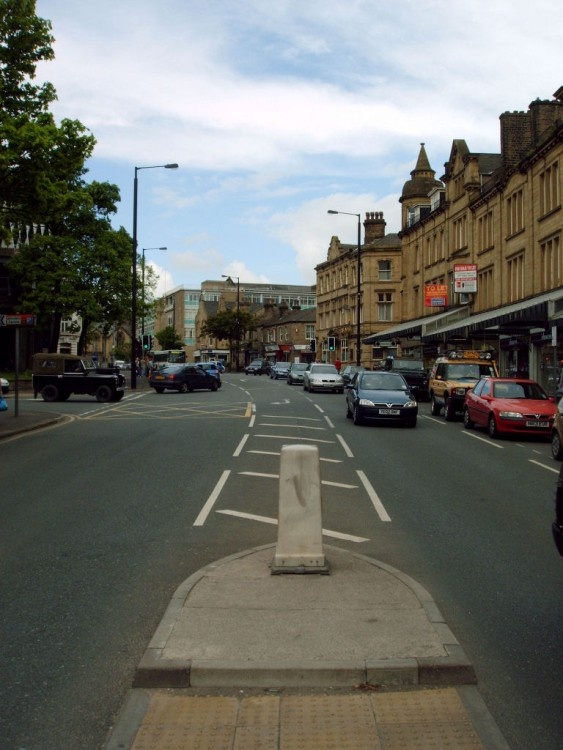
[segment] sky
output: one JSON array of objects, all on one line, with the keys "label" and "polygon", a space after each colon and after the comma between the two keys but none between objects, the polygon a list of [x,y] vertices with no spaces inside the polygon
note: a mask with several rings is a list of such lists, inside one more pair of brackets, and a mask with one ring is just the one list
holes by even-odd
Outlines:
[{"label": "sky", "polygon": [[[326,214],[329,209],[353,214],[383,211],[388,233],[400,231],[400,195],[424,142],[430,163],[439,180],[455,139],[464,139],[472,152],[500,153],[499,115],[506,111],[525,111],[534,99],[550,99],[563,82],[563,10],[559,0],[405,0],[42,0],[37,0],[36,13],[53,24],[55,60],[39,64],[36,79],[53,83],[59,99],[51,106],[56,119],[78,119],[97,141],[85,180],[107,181],[120,187],[121,203],[112,224],[133,233],[134,176],[137,168],[138,247],[158,276],[157,294],[179,287],[199,289],[202,281],[229,275],[240,283],[315,284],[315,266],[325,261],[333,234],[346,244],[358,241],[356,216]],[[158,168],[176,162],[179,169]]]}]

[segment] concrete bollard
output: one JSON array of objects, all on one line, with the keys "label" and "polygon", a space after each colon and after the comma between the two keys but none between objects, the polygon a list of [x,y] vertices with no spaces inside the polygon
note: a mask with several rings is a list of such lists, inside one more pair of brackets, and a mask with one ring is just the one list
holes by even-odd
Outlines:
[{"label": "concrete bollard", "polygon": [[281,448],[280,467],[278,526],[278,541],[271,569],[271,574],[288,573],[329,573],[329,568],[323,551],[322,540],[322,507],[319,454],[317,446],[299,445],[286,445]]}]

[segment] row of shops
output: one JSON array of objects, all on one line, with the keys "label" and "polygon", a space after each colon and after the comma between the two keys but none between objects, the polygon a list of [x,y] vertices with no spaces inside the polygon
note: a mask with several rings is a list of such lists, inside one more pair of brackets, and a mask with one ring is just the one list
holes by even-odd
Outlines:
[{"label": "row of shops", "polygon": [[436,357],[452,349],[492,350],[495,354],[500,372],[503,376],[528,377],[537,381],[549,392],[554,392],[561,375],[563,360],[563,288],[533,298],[485,312],[472,315],[468,305],[453,308],[436,314],[400,324],[364,338],[363,343],[379,348],[382,355],[410,356],[424,360],[429,367]]}]

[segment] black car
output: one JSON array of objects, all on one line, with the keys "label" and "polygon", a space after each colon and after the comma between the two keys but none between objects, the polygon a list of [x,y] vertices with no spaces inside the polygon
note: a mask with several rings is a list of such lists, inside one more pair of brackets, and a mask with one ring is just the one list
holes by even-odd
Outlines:
[{"label": "black car", "polygon": [[183,393],[192,392],[195,390],[206,390],[217,391],[219,387],[217,377],[204,369],[198,365],[190,364],[170,364],[159,369],[152,373],[149,379],[149,384],[158,393],[162,393],[166,390],[173,390]]},{"label": "black car", "polygon": [[308,363],[305,362],[301,363],[292,363],[287,375],[287,381],[288,385],[292,385],[297,384],[302,385],[304,378],[304,373],[308,366]]},{"label": "black car", "polygon": [[354,375],[358,372],[365,371],[366,369],[365,367],[352,365],[348,365],[342,369],[340,373],[343,380],[345,384],[350,383]]},{"label": "black car", "polygon": [[346,387],[346,416],[353,419],[356,426],[368,422],[400,423],[409,427],[416,427],[418,411],[418,405],[405,379],[398,373],[379,371],[366,371],[357,373]]},{"label": "black car", "polygon": [[560,555],[563,556],[563,466],[562,464],[560,471],[556,487],[555,502],[555,518],[552,524],[552,528],[553,538],[557,549]]},{"label": "black car", "polygon": [[216,363],[212,362],[198,362],[194,365],[202,369],[209,374],[213,375],[217,380],[219,389],[222,384],[220,370]]},{"label": "black car", "polygon": [[429,388],[429,382],[428,373],[422,360],[407,358],[400,358],[388,357],[384,363],[384,369],[390,371],[399,373],[403,376],[413,392],[418,401],[430,401]]},{"label": "black car", "polygon": [[268,373],[268,363],[263,360],[254,360],[249,363],[245,368],[245,373],[247,374],[260,375]]}]

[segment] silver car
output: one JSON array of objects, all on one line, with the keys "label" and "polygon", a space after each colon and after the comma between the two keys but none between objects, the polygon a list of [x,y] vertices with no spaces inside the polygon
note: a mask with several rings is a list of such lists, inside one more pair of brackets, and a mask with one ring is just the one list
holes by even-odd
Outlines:
[{"label": "silver car", "polygon": [[313,392],[317,390],[344,393],[344,385],[343,380],[335,366],[331,364],[321,363],[311,363],[304,372],[303,385],[305,391]]}]

